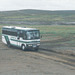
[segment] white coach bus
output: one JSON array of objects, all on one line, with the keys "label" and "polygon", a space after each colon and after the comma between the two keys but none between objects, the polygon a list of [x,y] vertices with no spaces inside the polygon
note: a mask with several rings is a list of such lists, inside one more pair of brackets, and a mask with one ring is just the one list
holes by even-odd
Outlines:
[{"label": "white coach bus", "polygon": [[22,27],[8,26],[3,26],[2,29],[2,42],[8,45],[9,46],[14,45],[12,46],[16,46],[22,49],[22,50],[31,49],[38,50],[38,49],[40,45],[40,33],[38,29],[34,28],[28,28]]}]

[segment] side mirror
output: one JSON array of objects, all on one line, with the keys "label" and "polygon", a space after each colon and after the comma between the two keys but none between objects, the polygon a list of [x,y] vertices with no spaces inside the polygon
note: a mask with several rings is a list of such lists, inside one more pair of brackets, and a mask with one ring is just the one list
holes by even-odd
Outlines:
[{"label": "side mirror", "polygon": [[42,35],[39,37],[42,38]]},{"label": "side mirror", "polygon": [[20,39],[20,37],[17,37],[17,39]]}]

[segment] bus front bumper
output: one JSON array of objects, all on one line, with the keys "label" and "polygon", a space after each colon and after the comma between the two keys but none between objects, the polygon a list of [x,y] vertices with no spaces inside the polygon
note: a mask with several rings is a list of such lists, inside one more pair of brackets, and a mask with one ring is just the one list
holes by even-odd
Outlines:
[{"label": "bus front bumper", "polygon": [[40,46],[40,44],[27,44],[27,48],[35,48]]}]

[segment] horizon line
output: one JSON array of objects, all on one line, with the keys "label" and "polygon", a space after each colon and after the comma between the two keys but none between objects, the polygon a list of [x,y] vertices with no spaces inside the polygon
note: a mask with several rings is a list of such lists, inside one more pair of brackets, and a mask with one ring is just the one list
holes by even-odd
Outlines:
[{"label": "horizon line", "polygon": [[6,12],[13,11],[17,11],[28,10],[33,10],[44,11],[75,11],[75,10],[71,9],[73,10],[61,10],[63,9],[59,10],[50,10],[38,9],[15,9],[13,10],[6,10],[0,11],[1,12]]}]

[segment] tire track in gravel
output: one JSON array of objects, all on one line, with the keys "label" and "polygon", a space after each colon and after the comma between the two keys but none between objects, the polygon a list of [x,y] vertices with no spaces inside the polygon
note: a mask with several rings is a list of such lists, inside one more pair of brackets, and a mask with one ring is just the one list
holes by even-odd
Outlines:
[{"label": "tire track in gravel", "polygon": [[49,58],[58,62],[61,62],[74,68],[75,70],[75,57],[70,55],[67,55],[59,53],[45,49],[46,50],[42,49],[41,49],[37,52],[41,54],[39,55],[42,56],[42,53],[44,57]]}]

